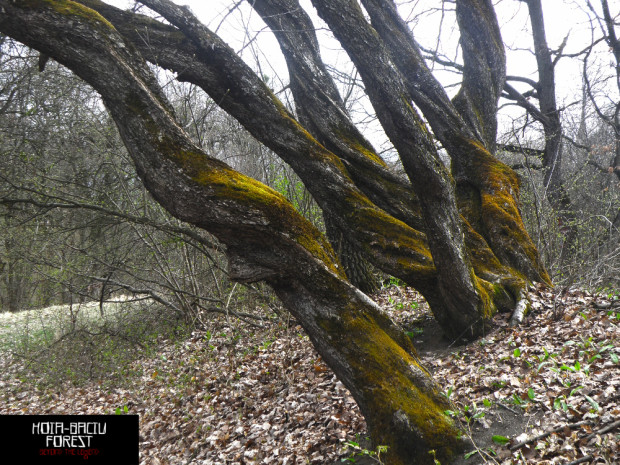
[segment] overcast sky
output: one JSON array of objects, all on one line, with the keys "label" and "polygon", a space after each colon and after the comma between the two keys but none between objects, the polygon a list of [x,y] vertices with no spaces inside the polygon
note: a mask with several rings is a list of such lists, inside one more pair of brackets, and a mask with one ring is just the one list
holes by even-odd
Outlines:
[{"label": "overcast sky", "polygon": [[[174,0],[179,4],[188,5],[201,20],[243,55],[246,60],[251,61],[257,48],[262,52],[262,65],[268,69],[270,61],[280,71],[283,64],[277,43],[248,3],[235,0]],[[508,74],[529,75],[533,78],[536,71],[533,57],[530,51],[532,40],[528,30],[527,7],[518,0],[496,0],[496,9],[502,29],[502,34],[508,50]],[[543,5],[549,45],[552,49],[557,48],[566,35],[571,34],[565,51],[570,52],[581,50],[590,39],[590,25],[585,10],[585,0],[544,0]],[[423,45],[435,48],[440,24],[442,28],[442,40],[441,47],[446,54],[453,56],[458,38],[458,31],[453,26],[453,15],[447,13],[443,18],[439,11],[422,16],[416,17],[432,8],[436,8],[440,2],[436,0],[400,0],[404,16],[413,19],[415,37]],[[564,76],[558,84],[565,86],[576,79],[579,88],[578,71],[567,65],[569,60],[565,60],[566,65],[560,68],[559,73]],[[249,33],[251,37],[258,35],[259,41],[254,51],[247,47]],[[310,0],[300,0],[301,5],[316,19]],[[110,3],[120,5],[132,3],[126,0],[106,0]],[[241,4],[231,13],[231,8],[237,3]],[[334,43],[326,45],[330,50],[334,47]],[[330,60],[338,60],[337,55]]]},{"label": "overcast sky", "polygon": [[[237,51],[252,67],[268,77],[275,91],[286,85],[287,77],[285,64],[275,39],[248,3],[235,0],[174,0],[179,4],[188,5],[199,18]],[[424,46],[437,50],[451,58],[457,57],[459,31],[455,26],[453,12],[437,10],[441,3],[436,0],[399,0],[399,4],[404,17],[410,20],[416,40]],[[499,0],[495,2],[504,41],[507,49],[507,71],[509,75],[525,76],[537,80],[536,64],[532,51],[532,43],[526,5],[518,0]],[[543,0],[547,37],[550,49],[557,49],[567,35],[570,35],[564,52],[570,53],[582,50],[591,40],[591,28],[584,0]],[[578,60],[562,59],[555,70],[559,105],[567,104],[579,98],[581,91],[581,64]],[[309,0],[300,0],[301,5],[310,14],[319,30],[318,34],[322,44],[324,61],[334,66],[342,67],[344,71],[352,69],[345,53],[340,50],[337,43],[323,28]],[[458,88],[459,77],[452,73],[436,70],[436,75],[448,88],[448,93],[454,93]],[[503,123],[507,125],[515,112],[506,112]],[[129,4],[128,0],[106,0],[117,5]],[[363,118],[362,109],[358,107],[358,120]],[[515,83],[515,87],[527,90],[524,86]],[[441,29],[441,40],[438,45],[437,38]],[[600,36],[598,29],[595,35]]]}]

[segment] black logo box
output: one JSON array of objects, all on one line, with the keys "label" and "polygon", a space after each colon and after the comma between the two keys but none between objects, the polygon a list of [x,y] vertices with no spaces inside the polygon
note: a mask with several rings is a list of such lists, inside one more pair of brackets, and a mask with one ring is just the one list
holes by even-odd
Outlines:
[{"label": "black logo box", "polygon": [[139,415],[0,415],[0,428],[7,447],[21,463],[37,465],[71,464],[92,465],[100,464],[139,465]]}]

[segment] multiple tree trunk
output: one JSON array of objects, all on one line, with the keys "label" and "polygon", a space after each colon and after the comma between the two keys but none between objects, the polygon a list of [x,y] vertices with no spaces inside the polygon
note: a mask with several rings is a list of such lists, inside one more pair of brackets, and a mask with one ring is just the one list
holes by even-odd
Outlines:
[{"label": "multiple tree trunk", "polygon": [[[367,22],[356,0],[313,0],[313,4],[356,65],[381,124],[397,149],[411,183],[394,176],[349,118],[335,86],[323,65],[311,22],[296,0],[255,0],[250,3],[274,31],[287,60],[298,118],[294,117],[263,82],[221,39],[197,20],[190,11],[167,0],[142,0],[168,23],[117,9],[98,0],[0,0],[0,31],[49,56],[72,70],[99,91],[148,190],[174,216],[210,231],[226,245],[231,276],[240,281],[266,280],[309,334],[314,346],[358,401],[375,444],[388,445],[388,464],[434,463],[430,451],[444,464],[466,445],[460,431],[444,413],[449,403],[421,364],[410,341],[369,298],[349,283],[329,242],[278,193],[237,172],[195,146],[175,121],[174,115],[145,60],[176,72],[179,79],[199,85],[223,108],[294,169],[333,224],[374,266],[413,285],[424,295],[449,338],[474,338],[484,333],[497,310],[510,311],[522,306],[528,280],[550,281],[524,228],[518,208],[519,183],[514,173],[494,157],[497,101],[504,84],[505,56],[491,0],[458,0],[457,7],[465,65],[463,86],[453,102],[430,73],[411,34],[391,0],[361,0],[371,20]],[[453,163],[449,171],[438,157],[434,137],[447,149]],[[433,133],[413,106],[420,108]]]}]

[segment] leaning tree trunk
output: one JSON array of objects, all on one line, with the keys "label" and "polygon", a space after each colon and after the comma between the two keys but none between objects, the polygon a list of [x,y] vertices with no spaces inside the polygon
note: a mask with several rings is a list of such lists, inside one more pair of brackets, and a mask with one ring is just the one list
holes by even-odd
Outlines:
[{"label": "leaning tree trunk", "polygon": [[[420,207],[410,186],[394,189],[395,183],[381,172],[384,166],[369,144],[357,131],[349,120],[337,91],[320,58],[311,22],[295,0],[258,0],[251,3],[275,33],[287,62],[297,111],[305,126],[327,147],[347,162],[347,168],[361,189],[377,204],[394,216],[414,227],[426,230],[426,225],[421,220]],[[481,280],[480,284],[493,296],[476,309],[462,306],[446,297],[448,288],[453,294],[462,284],[453,285],[449,278],[456,276],[463,283],[468,282],[467,267],[461,269],[449,267],[439,270],[439,278],[452,284],[443,286],[443,292],[436,286],[431,289],[421,289],[440,323],[453,338],[472,325],[471,316],[478,321],[478,332],[483,326],[483,322],[494,313],[493,307],[514,308],[516,298],[523,294],[524,281],[506,267],[490,265],[489,259],[498,264],[486,243],[465,223],[470,249],[476,252],[474,266],[480,278],[490,279],[491,283]],[[410,39],[410,33],[405,26],[394,33],[394,18],[399,18],[394,7],[392,18],[384,15],[389,12],[387,1],[377,5],[367,1],[364,6],[371,14],[373,24],[385,40],[398,64],[414,65],[414,69],[403,67],[409,91],[429,120],[436,122],[433,129],[442,133],[444,143],[447,133],[460,142],[456,145],[463,152],[472,153],[471,147],[462,148],[461,138],[474,139],[460,115],[448,100],[440,85],[433,79],[427,69],[421,74],[415,67],[422,58],[397,54]],[[382,60],[381,44],[350,1],[337,4],[331,9],[317,1],[317,9],[341,34],[340,39],[356,63],[369,88],[380,87],[373,84],[373,79],[394,95],[406,95],[399,88],[398,77],[387,87],[385,76],[391,74],[389,66],[381,66]],[[379,113],[383,112],[384,121],[397,115],[399,102],[386,103],[390,100],[376,94],[370,96]],[[410,135],[417,131],[410,126],[404,131],[397,129],[389,132],[396,146],[401,148],[401,156],[409,157],[405,134]],[[518,219],[519,240],[532,250],[531,244]],[[539,264],[526,270],[532,279],[540,279],[542,268]],[[491,115],[494,122],[498,92],[486,113]],[[419,166],[403,160],[415,178]],[[416,115],[407,115],[406,111],[395,117],[404,122],[408,118],[417,119]],[[351,13],[347,20],[339,13],[344,11]],[[446,262],[458,263],[453,254]],[[351,46],[361,37],[359,49]],[[510,213],[519,218],[518,210],[514,209]],[[433,156],[434,149],[427,145],[428,152]],[[369,58],[374,54],[378,58],[374,63]],[[503,242],[498,248],[501,252],[506,247]],[[509,181],[513,184],[517,178],[511,177]],[[437,98],[444,100],[443,104],[437,103]],[[383,125],[389,128],[389,121]],[[528,257],[521,261],[527,263]]]},{"label": "leaning tree trunk", "polygon": [[[456,182],[456,197],[461,211],[466,245],[476,274],[471,281],[482,301],[476,311],[460,308],[461,313],[484,323],[498,308],[514,308],[524,295],[525,282],[523,278],[550,281],[536,249],[525,230],[517,204],[519,185],[515,173],[492,156],[495,145],[497,104],[505,76],[505,58],[498,25],[491,3],[487,0],[461,0],[457,2],[457,14],[462,34],[461,41],[465,61],[463,86],[454,102],[450,102],[443,89],[430,73],[409,30],[398,14],[392,0],[362,0],[375,31],[371,30],[359,11],[353,8],[349,17],[342,14],[346,0],[336,6],[315,0],[314,4],[327,22],[343,34],[336,34],[352,57],[363,78],[365,72],[370,75],[366,87],[380,119],[382,108],[390,104],[390,95],[408,95],[422,110],[435,134],[452,158],[452,173]],[[466,266],[460,269],[441,266],[430,234],[428,238],[438,270],[439,305],[429,298],[432,307],[445,306],[446,311],[435,311],[435,315],[444,328],[449,327],[450,321],[458,321],[462,328],[471,328],[463,316],[459,318],[449,311],[459,306],[445,295],[446,287],[442,287],[442,278],[450,283],[450,290],[467,289]],[[382,39],[395,65],[401,72],[407,93],[401,91],[396,82],[390,94],[373,97],[378,70],[390,68],[380,57],[372,62],[366,48],[373,51],[381,48],[376,35]],[[421,162],[411,165],[406,146],[401,149],[397,139],[392,139],[415,186],[425,184],[419,179]],[[454,263],[459,241],[453,241],[453,247],[444,250],[447,263]],[[393,102],[389,112],[393,118],[398,102]],[[390,116],[383,124],[390,136]],[[424,219],[429,220],[424,214],[430,206],[421,205]],[[386,76],[380,76],[382,87],[386,87]],[[421,195],[429,196],[428,186]],[[452,280],[446,273],[453,273]]]},{"label": "leaning tree trunk", "polygon": [[[176,18],[161,9],[168,2],[150,1],[144,3],[158,10],[173,26],[165,25],[146,17],[124,12],[96,0],[81,0],[87,5],[98,10],[151,61],[178,73],[178,79],[191,82],[201,87],[230,114],[234,116],[257,138],[293,167],[322,209],[337,219],[339,228],[380,269],[413,285],[427,298],[437,318],[450,338],[483,334],[489,320],[497,309],[512,310],[523,293],[526,280],[548,280],[535,248],[524,230],[516,204],[518,189],[515,174],[491,156],[476,137],[471,137],[458,112],[448,103],[438,102],[438,111],[431,117],[424,111],[428,121],[434,120],[433,130],[445,146],[451,144],[454,159],[462,159],[466,168],[456,175],[457,196],[462,204],[461,186],[465,186],[469,204],[460,207],[462,213],[474,212],[476,217],[456,220],[450,184],[417,115],[402,101],[388,100],[381,111],[388,120],[402,111],[404,124],[392,128],[393,137],[406,134],[399,143],[405,158],[415,160],[418,155],[432,173],[421,177],[423,182],[432,181],[445,198],[426,199],[427,205],[423,208],[413,186],[392,175],[364,139],[338,116],[338,106],[321,76],[316,79],[326,92],[307,93],[327,109],[322,124],[309,103],[303,106],[313,137],[290,115],[262,81],[215,35],[195,20],[188,11],[182,11]],[[288,3],[273,0],[265,3],[280,10],[282,18],[301,9],[294,0]],[[319,73],[310,47],[300,47],[302,54],[291,54],[299,62],[306,62]],[[442,234],[426,236],[427,221],[441,225]],[[446,207],[444,220],[431,217],[440,204]],[[427,75],[423,75],[419,88],[428,93]],[[402,85],[390,70],[393,90]],[[465,234],[466,250],[459,244],[460,228]],[[436,255],[431,259],[428,239],[433,239]],[[407,80],[407,90],[422,109],[411,86]],[[425,194],[434,191],[421,185],[415,188]],[[439,91],[433,89],[428,101],[433,102]],[[340,4],[342,11],[351,10],[351,3]],[[354,37],[356,32],[354,28],[342,34]],[[313,80],[308,78],[305,85],[317,88]],[[312,38],[307,36],[300,41],[310,43]],[[460,305],[467,297],[472,297],[466,305]],[[444,263],[438,272],[436,261]],[[354,13],[353,20],[364,25]],[[475,276],[467,262],[470,257]]]},{"label": "leaning tree trunk", "polygon": [[[480,336],[498,309],[513,310],[523,295],[527,280],[549,280],[536,251],[524,229],[517,206],[518,184],[513,171],[493,158],[497,101],[504,77],[503,47],[490,0],[458,0],[457,5],[465,62],[465,79],[460,93],[452,103],[423,62],[414,41],[391,0],[363,0],[373,25],[367,22],[357,2],[350,0],[312,1],[358,67],[381,122],[398,151],[411,183],[394,176],[351,122],[318,54],[318,45],[308,18],[295,0],[256,0],[251,2],[275,32],[287,60],[299,116],[297,121],[257,75],[225,44],[188,11],[166,0],[141,1],[166,19],[166,23],[111,7],[100,1],[0,0],[0,30],[58,60],[95,87],[115,120],[139,174],[154,197],[175,216],[209,231],[226,244],[231,276],[240,281],[266,280],[304,327],[318,351],[352,393],[365,416],[375,443],[389,446],[390,464],[432,463],[431,449],[444,464],[463,445],[459,431],[443,413],[447,405],[430,376],[420,365],[409,340],[364,295],[348,283],[330,244],[277,193],[197,149],[174,121],[169,105],[142,58],[176,72],[179,79],[201,86],[219,105],[293,168],[334,225],[379,268],[413,285],[427,298],[440,324],[451,338]],[[436,136],[452,157],[452,174],[445,168],[437,154],[432,136],[411,103],[420,107]]]},{"label": "leaning tree trunk", "polygon": [[[155,199],[176,217],[210,231],[226,245],[232,277],[241,281],[266,280],[306,330],[318,351],[352,393],[366,418],[374,441],[389,447],[389,464],[433,463],[428,450],[435,450],[439,460],[446,464],[464,445],[460,432],[443,412],[449,406],[427,371],[420,365],[410,341],[384,316],[376,305],[345,280],[331,248],[322,235],[310,224],[278,193],[257,182],[238,173],[200,150],[174,121],[170,107],[145,63],[130,44],[124,41],[109,22],[92,10],[70,1],[26,1],[0,0],[0,31],[52,57],[75,72],[98,91],[111,114],[140,176]],[[367,210],[360,218],[389,222],[361,193],[342,180],[346,176],[341,168],[335,173],[324,172],[325,188],[351,202],[350,211]],[[305,152],[313,163],[331,160],[328,151]],[[166,4],[173,15],[184,13],[171,4]],[[405,259],[413,261],[416,255],[404,254]]]}]

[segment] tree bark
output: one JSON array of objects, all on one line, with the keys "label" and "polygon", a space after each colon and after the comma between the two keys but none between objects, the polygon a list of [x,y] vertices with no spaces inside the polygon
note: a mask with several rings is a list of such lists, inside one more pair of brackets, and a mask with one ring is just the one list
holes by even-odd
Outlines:
[{"label": "tree bark", "polygon": [[379,279],[373,272],[372,266],[359,249],[352,242],[348,240],[346,231],[342,231],[337,225],[338,223],[328,214],[324,214],[324,219],[326,235],[341,263],[348,280],[352,284],[363,292],[369,294],[376,292],[379,288],[380,284]]},{"label": "tree bark", "polygon": [[[404,208],[397,203],[408,202],[412,195],[410,187],[391,173],[384,162],[352,122],[339,93],[320,56],[319,46],[312,22],[296,0],[259,0],[249,2],[273,32],[286,59],[297,118],[300,122],[319,142],[344,161],[353,180],[373,202],[392,214],[404,218],[417,216],[418,210],[402,216],[396,212],[411,210],[409,206]],[[352,284],[368,294],[378,289],[378,279],[372,272],[372,267],[358,247],[348,239],[349,230],[340,230],[337,221],[328,213],[324,213],[327,236],[334,248]],[[371,188],[364,188],[364,184],[378,176],[382,180]],[[396,195],[376,191],[385,189],[382,183],[390,187]],[[422,223],[417,221],[412,225],[419,227]]]},{"label": "tree bark", "polygon": [[451,157],[458,205],[465,222],[466,239],[471,246],[473,264],[477,276],[491,283],[496,290],[503,287],[502,295],[510,294],[514,297],[523,292],[525,278],[530,280],[551,281],[522,222],[518,206],[519,182],[515,172],[494,157],[495,144],[497,103],[505,78],[505,59],[502,39],[491,2],[487,0],[458,0],[456,12],[460,28],[464,62],[462,87],[452,102],[424,62],[418,46],[407,26],[397,12],[392,0],[363,0],[374,27],[388,46],[395,63],[401,71],[412,99],[421,108],[435,135]]},{"label": "tree bark", "polygon": [[[378,34],[385,43],[396,66],[401,72],[409,95],[423,112],[437,138],[448,151],[452,159],[452,174],[456,182],[456,195],[461,213],[464,217],[464,229],[476,274],[496,298],[491,301],[499,306],[512,305],[505,298],[511,294],[516,300],[523,293],[524,283],[523,276],[533,280],[550,281],[547,274],[521,220],[517,203],[519,187],[515,173],[493,157],[487,145],[494,146],[497,104],[505,73],[505,59],[498,25],[490,1],[457,1],[457,15],[467,38],[463,46],[471,51],[465,54],[464,81],[459,104],[453,104],[425,65],[411,32],[398,14],[394,3],[388,0],[363,0],[364,5]],[[461,113],[474,113],[478,116],[475,122]],[[473,108],[465,112],[464,101]]]},{"label": "tree bark", "polygon": [[[365,186],[358,187],[352,178],[348,160],[341,160],[311,136],[293,117],[267,87],[227,45],[205,28],[198,26],[184,32],[196,38],[192,42],[176,29],[145,17],[124,12],[96,0],[83,0],[82,3],[101,12],[152,62],[179,73],[178,79],[191,82],[201,87],[224,109],[239,120],[251,133],[293,167],[323,210],[333,213],[341,228],[348,231],[352,240],[385,271],[423,286],[433,281],[435,272],[424,234],[407,224],[422,221],[414,215],[412,208],[400,199],[408,198],[401,184],[393,183],[394,189],[389,190],[381,179],[370,178]],[[401,208],[401,216],[407,217],[407,223],[396,221],[385,211],[373,203],[361,188],[377,185],[384,190],[379,194],[386,200],[396,197],[392,210]],[[367,172],[372,173],[372,167],[366,167]],[[149,37],[149,42],[142,41],[145,36]]]},{"label": "tree bark", "polygon": [[392,64],[389,53],[381,39],[366,21],[357,2],[348,0],[330,1],[314,0],[313,4],[348,53],[361,75],[369,98],[386,133],[397,150],[420,203],[430,249],[437,271],[437,294],[432,300],[427,296],[440,324],[452,334],[467,333],[478,335],[485,331],[485,316],[494,313],[493,304],[486,289],[479,283],[472,267],[456,203],[453,180],[438,155],[431,135],[412,105],[402,76]]},{"label": "tree bark", "polygon": [[[460,432],[444,411],[449,405],[426,370],[421,366],[409,339],[386,318],[375,304],[346,281],[331,248],[322,235],[310,224],[278,193],[255,181],[240,174],[200,150],[174,121],[170,107],[145,63],[130,43],[125,41],[108,21],[94,11],[71,1],[26,1],[0,0],[0,31],[48,55],[69,68],[93,86],[100,94],[113,119],[145,185],[156,199],[176,217],[210,231],[226,245],[232,276],[241,281],[266,280],[306,330],[318,351],[354,396],[367,420],[371,434],[376,443],[389,446],[389,464],[434,463],[428,450],[435,450],[439,460],[446,464],[465,445]],[[171,16],[183,17],[184,11],[168,2],[153,2],[166,9]],[[328,170],[334,166],[328,153],[324,150],[307,154],[321,158]],[[354,200],[356,207],[368,201]],[[339,169],[334,176],[345,177]]]}]

